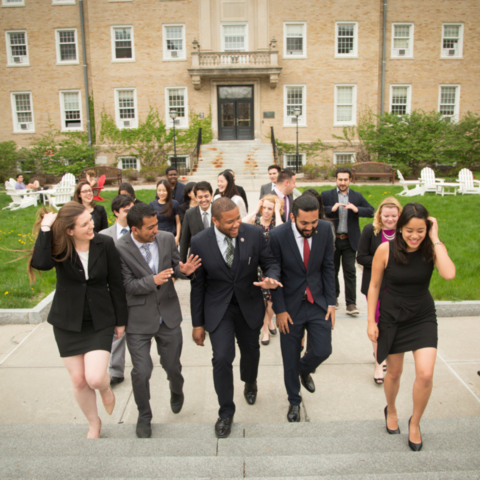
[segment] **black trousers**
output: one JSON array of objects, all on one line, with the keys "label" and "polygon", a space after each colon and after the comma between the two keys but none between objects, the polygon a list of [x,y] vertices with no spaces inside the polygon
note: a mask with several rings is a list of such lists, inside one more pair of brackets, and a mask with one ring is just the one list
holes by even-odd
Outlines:
[{"label": "black trousers", "polygon": [[[306,375],[311,373],[323,362],[330,356],[332,351],[331,338],[331,331],[332,325],[330,320],[325,320],[326,312],[316,304],[310,304],[307,300],[303,300],[299,311],[293,320],[293,325],[289,325],[290,332],[286,334],[280,333],[281,348],[284,370],[284,380],[290,404],[297,405],[301,403],[299,374]],[[301,342],[306,329],[310,343],[309,349],[303,357],[300,357],[301,351]]]},{"label": "black trousers", "polygon": [[356,304],[356,271],[355,267],[356,253],[351,247],[348,239],[343,239],[335,238],[335,244],[334,261],[336,273],[336,296],[338,299],[340,292],[340,285],[338,277],[340,268],[340,261],[342,264],[344,278],[346,305]]},{"label": "black trousers", "polygon": [[261,326],[257,329],[251,329],[246,322],[238,304],[230,303],[224,316],[215,330],[209,334],[213,350],[213,356],[212,360],[214,385],[220,407],[218,415],[222,418],[232,417],[235,413],[233,371],[233,361],[235,357],[235,336],[239,347],[241,356],[240,363],[240,373],[242,382],[255,383],[257,379],[260,351],[259,337]]}]

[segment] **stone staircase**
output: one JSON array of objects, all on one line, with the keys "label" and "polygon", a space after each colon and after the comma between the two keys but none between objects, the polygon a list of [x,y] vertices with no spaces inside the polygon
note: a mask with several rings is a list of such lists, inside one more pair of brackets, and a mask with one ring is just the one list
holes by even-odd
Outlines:
[{"label": "stone staircase", "polygon": [[428,480],[467,480],[480,478],[480,417],[457,417],[453,418],[425,418],[421,423],[424,445],[422,452],[414,453],[407,447],[407,419],[400,420],[401,435],[387,435],[382,420],[351,421],[287,424],[234,424],[231,436],[227,439],[216,440],[212,424],[154,424],[152,438],[147,440],[135,439],[135,424],[104,425],[100,441],[85,440],[86,426],[68,425],[0,425],[0,479],[137,479],[141,478],[170,479],[230,479],[243,478],[271,480],[315,479]]},{"label": "stone staircase", "polygon": [[236,179],[263,177],[268,178],[267,173],[268,166],[274,163],[272,147],[270,143],[262,143],[254,141],[222,141],[201,146],[199,162],[197,170],[190,178],[192,181],[207,180],[213,180],[223,171],[228,168],[234,170]]}]

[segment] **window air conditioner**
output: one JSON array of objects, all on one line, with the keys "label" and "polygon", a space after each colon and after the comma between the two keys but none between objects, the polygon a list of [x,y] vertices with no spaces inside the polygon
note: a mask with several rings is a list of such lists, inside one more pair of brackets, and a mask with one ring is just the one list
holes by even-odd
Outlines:
[{"label": "window air conditioner", "polygon": [[170,51],[171,58],[178,58],[178,52],[177,50],[174,50]]},{"label": "window air conditioner", "polygon": [[180,119],[175,119],[174,122],[176,126],[181,124],[181,123]]},{"label": "window air conditioner", "polygon": [[404,49],[399,49],[398,51],[398,55],[401,56],[405,56],[406,54],[406,50]]},{"label": "window air conditioner", "polygon": [[21,123],[20,125],[20,129],[23,130],[30,130],[31,128],[31,123]]},{"label": "window air conditioner", "polygon": [[449,49],[448,52],[448,56],[455,56],[456,52],[456,50],[454,49]]},{"label": "window air conditioner", "polygon": [[123,126],[125,127],[129,127],[131,126],[130,124],[130,120],[124,120],[123,122]]},{"label": "window air conditioner", "polygon": [[[297,117],[293,117],[292,116],[291,121],[292,124],[296,124],[297,122]],[[300,117],[299,118],[300,120]]]},{"label": "window air conditioner", "polygon": [[25,57],[21,56],[14,56],[13,58],[13,62],[18,64],[19,63],[23,63]]}]

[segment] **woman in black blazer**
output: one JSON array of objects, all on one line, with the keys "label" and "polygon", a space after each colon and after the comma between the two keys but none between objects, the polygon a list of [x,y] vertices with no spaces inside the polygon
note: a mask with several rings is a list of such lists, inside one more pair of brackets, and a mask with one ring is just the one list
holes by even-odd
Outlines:
[{"label": "woman in black blazer", "polygon": [[81,181],[76,187],[73,200],[85,206],[90,213],[94,222],[94,232],[97,233],[109,227],[106,210],[103,206],[96,204],[93,200],[93,190],[89,182],[85,181]]},{"label": "woman in black blazer", "polygon": [[98,415],[95,390],[98,389],[107,413],[111,414],[115,405],[115,397],[110,386],[110,378],[107,371],[114,331],[119,339],[124,333],[127,322],[127,308],[119,257],[112,238],[104,235],[94,235],[93,220],[86,207],[76,202],[69,202],[62,207],[58,213],[45,213],[41,219],[40,230],[34,247],[29,268],[30,279],[36,279],[33,269],[48,270],[55,268],[57,276],[56,291],[47,321],[52,325],[60,355],[71,377],[75,398],[90,424],[87,438],[100,438],[101,421]]},{"label": "woman in black blazer", "polygon": [[[371,278],[371,271],[373,258],[378,247],[384,242],[395,239],[395,231],[398,219],[402,211],[402,208],[398,200],[393,197],[388,197],[382,201],[374,217],[373,223],[366,225],[363,229],[359,242],[357,254],[357,262],[363,266],[363,272],[361,288],[361,293],[367,296]],[[386,368],[386,363],[384,362],[380,365],[376,360],[377,343],[372,342],[375,361],[374,380],[377,385],[384,384],[384,372]],[[377,324],[380,312],[380,299],[377,305],[375,320]],[[383,292],[386,287],[383,282],[380,291]]]}]

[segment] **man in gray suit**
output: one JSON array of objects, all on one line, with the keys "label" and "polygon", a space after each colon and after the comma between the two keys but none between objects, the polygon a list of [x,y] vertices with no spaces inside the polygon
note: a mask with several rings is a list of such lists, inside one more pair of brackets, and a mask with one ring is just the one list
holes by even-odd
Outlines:
[{"label": "man in gray suit", "polygon": [[[127,215],[130,209],[134,204],[134,199],[128,195],[118,195],[112,200],[111,207],[117,222],[110,227],[99,232],[101,234],[109,236],[113,239],[116,245],[118,239],[131,231],[127,222]],[[114,334],[110,359],[109,374],[111,379],[110,383],[111,387],[124,381],[126,336],[124,334],[120,339]]]},{"label": "man in gray suit", "polygon": [[260,199],[264,197],[264,196],[273,192],[276,186],[278,176],[281,172],[281,168],[277,165],[270,165],[268,168],[268,172],[270,180],[270,182],[266,184],[261,186],[260,195]]},{"label": "man in gray suit", "polygon": [[171,393],[171,408],[174,413],[179,413],[184,403],[183,385],[184,381],[181,370],[180,356],[183,342],[181,327],[182,316],[179,300],[171,277],[187,279],[200,264],[200,260],[191,256],[186,263],[180,262],[174,237],[171,233],[158,231],[158,223],[155,210],[149,204],[139,204],[132,207],[127,216],[127,221],[131,231],[129,235],[124,235],[116,244],[121,259],[123,282],[125,287],[128,310],[128,324],[126,329],[127,345],[132,359],[133,369],[131,373],[134,397],[139,413],[136,430],[137,438],[147,438],[151,437],[151,425],[152,413],[149,401],[150,397],[149,382],[153,368],[150,352],[152,338],[156,341],[161,364],[167,374]]}]

